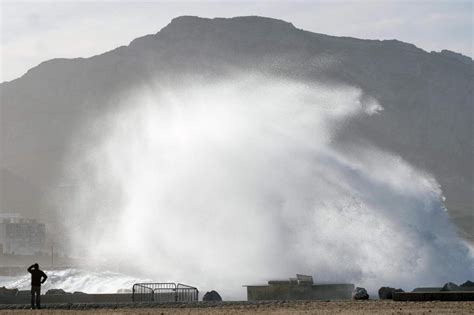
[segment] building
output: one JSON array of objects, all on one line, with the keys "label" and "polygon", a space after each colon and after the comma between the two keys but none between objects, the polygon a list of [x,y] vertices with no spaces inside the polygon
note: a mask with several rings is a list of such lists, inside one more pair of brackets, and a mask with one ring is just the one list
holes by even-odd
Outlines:
[{"label": "building", "polygon": [[267,285],[247,285],[247,297],[248,301],[263,300],[332,300],[351,299],[354,288],[354,284],[343,283],[337,284],[314,284],[312,276],[298,275],[296,278],[291,278],[288,280],[270,280]]},{"label": "building", "polygon": [[21,216],[10,214],[0,214],[0,253],[6,254],[27,255],[32,255],[36,254],[42,250],[45,244],[45,225],[36,221],[37,220],[22,218]]}]

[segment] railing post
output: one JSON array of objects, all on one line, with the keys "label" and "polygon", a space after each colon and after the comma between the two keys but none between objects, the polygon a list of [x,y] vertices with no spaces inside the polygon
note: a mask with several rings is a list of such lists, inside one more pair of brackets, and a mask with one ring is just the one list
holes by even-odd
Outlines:
[{"label": "railing post", "polygon": [[173,288],[174,292],[174,298],[175,302],[178,302],[178,287],[175,283],[174,286],[174,290]]}]

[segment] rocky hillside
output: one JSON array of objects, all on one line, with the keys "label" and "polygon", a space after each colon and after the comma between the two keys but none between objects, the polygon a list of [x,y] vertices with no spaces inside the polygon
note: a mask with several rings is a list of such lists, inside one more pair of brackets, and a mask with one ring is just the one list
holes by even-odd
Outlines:
[{"label": "rocky hillside", "polygon": [[21,78],[0,84],[1,102],[1,169],[0,212],[15,212],[47,218],[51,205],[48,200],[52,194],[61,194],[64,188],[60,176],[62,159],[70,144],[72,134],[87,120],[114,106],[114,100],[120,92],[152,80],[175,82],[185,75],[198,73],[207,78],[218,78],[237,71],[256,71],[313,82],[337,82],[359,87],[368,95],[377,99],[385,109],[380,115],[355,119],[341,131],[338,139],[341,144],[357,145],[360,141],[371,143],[398,154],[413,164],[434,174],[442,186],[450,213],[465,237],[474,240],[473,142],[473,76],[474,64],[471,58],[449,51],[427,53],[413,45],[395,40],[364,40],[313,33],[301,30],[286,22],[262,17],[247,17],[206,19],[197,17],[183,16],[175,19],[158,33],[135,39],[130,44],[91,58],[49,60],[30,70]]}]

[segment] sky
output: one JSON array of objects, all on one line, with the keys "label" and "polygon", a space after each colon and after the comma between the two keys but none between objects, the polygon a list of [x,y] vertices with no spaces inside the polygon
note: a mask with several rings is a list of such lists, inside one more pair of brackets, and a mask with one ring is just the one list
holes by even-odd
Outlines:
[{"label": "sky", "polygon": [[0,82],[13,80],[25,74],[27,70],[49,59],[62,58],[90,57],[130,43],[133,39],[149,34],[156,33],[170,22],[172,18],[183,15],[194,15],[204,17],[229,17],[249,15],[265,16],[284,20],[292,23],[295,27],[314,32],[337,36],[347,36],[366,39],[396,39],[414,44],[427,51],[439,51],[447,49],[473,57],[474,1],[454,0],[433,0],[393,1],[387,0],[369,1],[365,0],[273,1],[141,1],[102,0],[22,1],[0,0],[0,38],[1,44],[0,73]]}]

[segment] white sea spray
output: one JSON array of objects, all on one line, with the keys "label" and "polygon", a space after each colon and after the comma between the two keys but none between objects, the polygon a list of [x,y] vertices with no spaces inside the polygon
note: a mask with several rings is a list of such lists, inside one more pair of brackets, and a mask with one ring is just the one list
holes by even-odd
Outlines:
[{"label": "white sea spray", "polygon": [[186,80],[175,86],[154,84],[137,89],[122,98],[120,109],[97,119],[85,128],[66,163],[68,184],[72,187],[71,201],[61,206],[61,217],[72,239],[71,248],[98,265],[119,264],[131,273],[137,273],[158,282],[172,280],[198,286],[201,290],[216,289],[226,298],[244,298],[243,284],[261,283],[274,278],[284,278],[300,273],[313,275],[316,281],[349,282],[374,290],[383,285],[410,289],[416,286],[439,285],[448,281],[464,281],[473,275],[473,258],[467,246],[457,236],[443,205],[442,192],[435,178],[416,169],[394,153],[385,152],[375,147],[360,147],[356,150],[336,148],[333,135],[350,119],[359,115],[383,114],[382,106],[355,87],[319,85],[254,75],[232,78],[217,83]]}]

